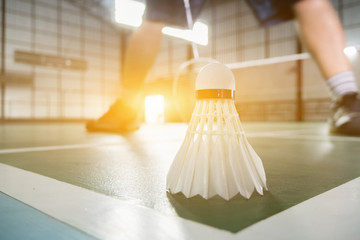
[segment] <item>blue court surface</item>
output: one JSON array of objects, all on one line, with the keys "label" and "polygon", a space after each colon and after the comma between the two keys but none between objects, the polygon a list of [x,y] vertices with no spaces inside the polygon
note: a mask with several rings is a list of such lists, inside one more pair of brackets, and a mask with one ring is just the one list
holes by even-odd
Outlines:
[{"label": "blue court surface", "polygon": [[265,168],[269,190],[262,197],[255,192],[249,200],[237,195],[228,202],[218,197],[206,200],[198,196],[188,199],[181,194],[171,195],[165,189],[167,171],[185,136],[187,124],[143,125],[139,131],[126,135],[86,132],[83,123],[19,123],[4,123],[0,125],[0,239],[189,239],[359,239],[360,233],[360,138],[335,135],[330,135],[325,123],[244,123],[247,138],[262,160]]}]

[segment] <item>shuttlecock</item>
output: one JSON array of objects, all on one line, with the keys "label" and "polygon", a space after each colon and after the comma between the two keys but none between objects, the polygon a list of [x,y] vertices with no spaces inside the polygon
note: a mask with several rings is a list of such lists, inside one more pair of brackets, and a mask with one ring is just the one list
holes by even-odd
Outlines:
[{"label": "shuttlecock", "polygon": [[210,63],[203,67],[200,71],[197,77],[195,87],[197,100],[195,106],[188,128],[185,139],[176,156],[171,166],[167,176],[167,189],[170,193],[175,194],[181,192],[188,198],[199,195],[206,199],[208,199],[216,195],[228,200],[239,193],[246,198],[250,198],[255,188],[259,194],[263,194],[263,189],[266,189],[266,178],[264,168],[261,160],[249,143],[246,137],[234,104],[235,80],[231,70],[224,65],[219,63]]}]

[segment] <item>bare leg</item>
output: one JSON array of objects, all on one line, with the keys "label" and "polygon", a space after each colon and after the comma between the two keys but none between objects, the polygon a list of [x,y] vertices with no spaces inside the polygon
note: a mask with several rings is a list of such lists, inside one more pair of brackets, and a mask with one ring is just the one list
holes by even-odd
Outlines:
[{"label": "bare leg", "polygon": [[333,97],[334,101],[329,120],[330,127],[330,131],[338,134],[355,135],[360,135],[360,100],[354,74],[351,70],[349,62],[343,51],[345,47],[345,40],[341,24],[333,8],[327,0],[303,0],[298,2],[294,6],[294,10],[299,24],[301,36],[308,49],[313,56],[321,70],[323,75],[327,80],[327,84]]},{"label": "bare leg", "polygon": [[153,65],[156,58],[159,52],[162,40],[162,35],[161,31],[164,26],[164,23],[156,22],[144,21],[142,25],[137,29],[135,31],[131,37],[126,52],[122,80],[122,97],[126,99],[128,103],[134,106],[138,105],[142,95],[145,80],[148,73]]},{"label": "bare leg", "polygon": [[296,3],[294,7],[295,14],[299,24],[300,34],[304,43],[316,61],[320,68],[324,77],[327,79],[339,73],[350,70],[350,64],[343,51],[345,47],[345,40],[342,27],[338,17],[330,3],[326,0],[303,0]]}]

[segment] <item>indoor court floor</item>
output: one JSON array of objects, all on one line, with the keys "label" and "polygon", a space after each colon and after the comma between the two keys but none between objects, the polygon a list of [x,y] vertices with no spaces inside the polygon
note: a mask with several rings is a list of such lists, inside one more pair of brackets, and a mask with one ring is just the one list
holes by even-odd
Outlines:
[{"label": "indoor court floor", "polygon": [[229,201],[216,197],[206,200],[198,196],[187,200],[182,194],[170,195],[165,189],[167,171],[184,138],[187,124],[171,123],[160,125],[143,125],[139,131],[126,135],[86,132],[83,123],[19,123],[1,123],[0,128],[0,239],[181,239],[359,239],[360,233],[360,137],[348,137],[328,134],[326,123],[243,123],[249,141],[263,161],[269,190],[262,197],[255,192],[249,200],[237,196]]}]

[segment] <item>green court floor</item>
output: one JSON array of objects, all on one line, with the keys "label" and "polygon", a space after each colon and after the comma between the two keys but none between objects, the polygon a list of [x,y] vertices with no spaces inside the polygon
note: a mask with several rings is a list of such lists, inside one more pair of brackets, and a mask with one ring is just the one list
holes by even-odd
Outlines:
[{"label": "green court floor", "polygon": [[[188,199],[181,194],[172,195],[166,192],[165,187],[167,171],[184,137],[187,126],[182,124],[145,125],[137,132],[125,135],[98,133],[87,133],[82,123],[45,123],[2,123],[0,127],[0,163],[21,169],[99,193],[124,202],[151,209],[166,216],[175,216],[230,233],[238,233],[252,225],[352,180],[360,177],[360,138],[331,135],[328,134],[326,125],[322,123],[243,123],[249,141],[262,160],[265,168],[269,190],[262,197],[256,193],[248,200],[238,196],[228,201],[216,197],[206,200],[198,196]],[[0,205],[5,199],[0,198]]]}]

